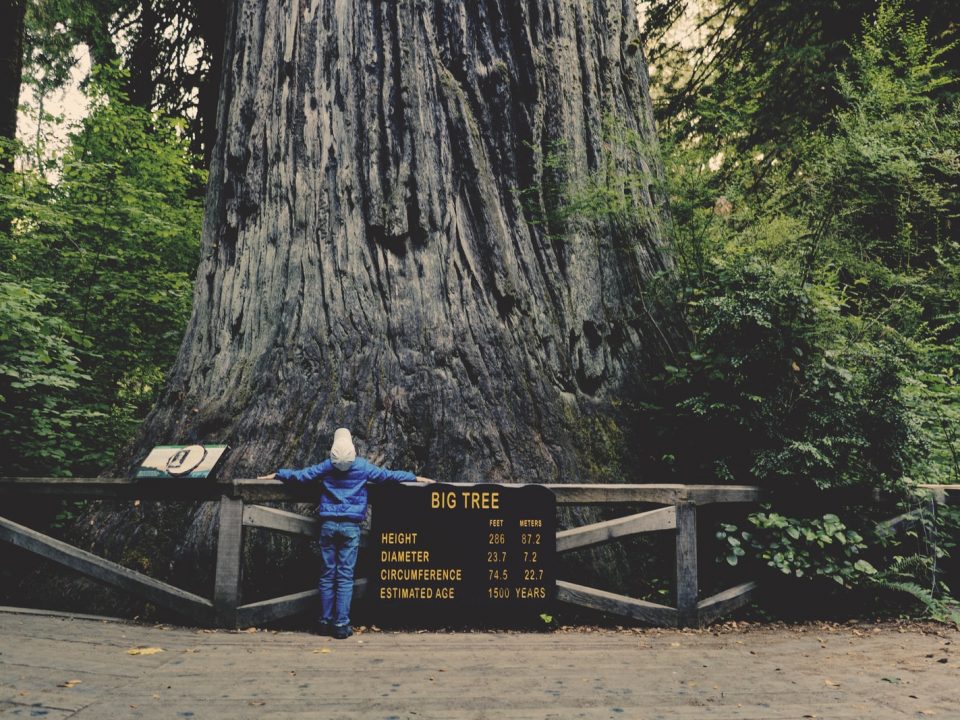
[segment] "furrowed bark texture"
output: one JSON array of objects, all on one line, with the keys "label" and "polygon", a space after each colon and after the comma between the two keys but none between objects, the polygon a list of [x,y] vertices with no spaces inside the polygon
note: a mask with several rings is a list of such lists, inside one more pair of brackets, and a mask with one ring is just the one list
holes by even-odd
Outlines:
[{"label": "furrowed bark texture", "polygon": [[[679,320],[658,316],[644,289],[653,274],[670,269],[663,247],[662,202],[651,188],[660,175],[644,64],[632,0],[317,2],[286,3],[238,0],[227,33],[216,145],[212,159],[194,313],[164,395],[124,462],[132,467],[153,444],[219,441],[234,447],[222,472],[236,477],[318,462],[327,456],[335,427],[351,427],[361,455],[441,480],[546,482],[642,480],[643,439],[634,402],[647,374],[682,338]],[[648,174],[650,183],[635,189],[640,228],[626,233],[612,222],[573,219],[559,237],[539,221],[557,202],[550,189],[587,178],[610,163]],[[156,536],[175,539],[171,580],[201,593],[216,523],[204,507],[171,531],[168,511],[143,507],[131,522],[163,525]],[[249,545],[245,581],[257,591],[273,584],[280,547],[259,539]],[[603,574],[614,588],[626,577],[624,556],[603,548],[574,559],[592,580]],[[613,117],[620,131],[637,136],[648,156],[605,149],[605,119]],[[129,551],[121,533],[94,533],[93,542],[113,556]],[[560,148],[567,161],[559,178],[546,161]],[[113,517],[84,527],[116,527]],[[593,518],[585,511],[564,524]]]},{"label": "furrowed bark texture", "polygon": [[665,268],[658,201],[647,189],[637,201],[651,208],[639,237],[621,238],[594,223],[574,228],[562,239],[550,238],[520,194],[544,186],[543,159],[562,144],[573,177],[599,169],[606,116],[648,141],[652,157],[634,161],[656,178],[655,144],[645,69],[631,0],[448,3],[439,1],[271,3],[247,0],[236,5],[222,83],[218,144],[212,161],[195,310],[165,396],[149,420],[139,451],[158,441],[221,440],[235,447],[225,472],[250,473],[318,461],[326,455],[334,427],[349,426],[365,452],[446,480],[572,481],[589,479],[610,471],[632,440],[623,407],[653,359],[664,356],[676,333],[669,319],[658,323],[644,308],[644,283]]}]

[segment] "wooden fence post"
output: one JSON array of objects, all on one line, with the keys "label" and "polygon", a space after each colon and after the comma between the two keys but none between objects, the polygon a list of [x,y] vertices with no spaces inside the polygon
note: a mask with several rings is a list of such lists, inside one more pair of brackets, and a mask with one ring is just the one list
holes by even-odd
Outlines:
[{"label": "wooden fence post", "polygon": [[216,626],[237,628],[237,608],[240,604],[240,585],[241,581],[243,500],[223,495],[220,501],[218,542],[213,604],[214,608]]},{"label": "wooden fence post", "polygon": [[676,595],[677,623],[679,627],[699,626],[698,602],[699,598],[697,552],[696,505],[690,502],[683,501],[676,503]]},{"label": "wooden fence post", "polygon": [[[935,592],[939,589],[937,584],[939,568],[937,560],[937,553],[939,549],[939,541],[937,520],[938,504],[938,498],[936,494],[932,494],[927,501],[927,509],[928,517],[925,529],[928,529],[928,541],[931,547],[930,553],[932,557],[931,572],[931,586]],[[943,501],[946,501],[945,493],[943,493]]]}]

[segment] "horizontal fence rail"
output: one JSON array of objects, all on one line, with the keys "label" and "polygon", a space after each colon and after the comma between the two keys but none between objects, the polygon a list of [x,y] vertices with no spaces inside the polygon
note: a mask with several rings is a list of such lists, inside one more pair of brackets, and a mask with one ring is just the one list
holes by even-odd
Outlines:
[{"label": "horizontal fence rail", "polygon": [[[218,500],[223,496],[239,499],[246,503],[278,501],[295,501],[300,498],[311,500],[315,498],[315,493],[276,480],[242,479],[213,481],[201,479],[156,478],[132,480],[117,478],[33,478],[12,477],[0,479],[0,494],[33,494],[69,498],[102,499],[196,500]],[[755,502],[760,499],[760,489],[754,486],[659,484],[545,484],[555,493],[558,505],[673,504],[684,500],[696,504]],[[467,483],[443,483],[454,486],[471,486]],[[507,487],[520,487],[520,484],[499,483]]]},{"label": "horizontal fence rail", "polygon": [[[87,478],[12,478],[0,478],[0,500],[33,496],[101,500],[217,501],[220,514],[213,599],[203,598],[0,517],[0,539],[178,613],[204,626],[235,627],[269,623],[316,608],[318,591],[310,590],[248,604],[241,603],[242,529],[252,527],[316,538],[320,522],[317,518],[258,504],[265,502],[316,501],[316,490],[282,484],[279,480],[249,479],[219,480]],[[611,613],[643,623],[664,626],[698,626],[707,624],[747,604],[756,595],[757,583],[748,581],[707,598],[700,599],[697,548],[697,507],[717,503],[756,503],[762,499],[760,488],[750,486],[661,484],[549,484],[558,505],[629,506],[652,504],[663,507],[557,532],[556,549],[559,554],[590,548],[646,532],[670,532],[675,534],[675,606],[662,605],[558,579],[555,599],[566,603]],[[920,486],[931,491],[932,502],[949,502],[960,494],[960,486]],[[355,580],[355,595],[362,598],[367,588],[367,579]],[[892,529],[914,519],[906,515],[887,521]]]}]

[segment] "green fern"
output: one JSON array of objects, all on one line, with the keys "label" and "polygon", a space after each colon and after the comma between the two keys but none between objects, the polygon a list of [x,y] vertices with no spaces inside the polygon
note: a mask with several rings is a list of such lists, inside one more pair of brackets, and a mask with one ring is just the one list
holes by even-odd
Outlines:
[{"label": "green fern", "polygon": [[960,606],[951,598],[944,599],[936,597],[931,590],[911,581],[892,581],[879,579],[875,581],[879,586],[889,590],[902,592],[911,596],[924,606],[927,616],[939,622],[948,623],[960,628]]}]

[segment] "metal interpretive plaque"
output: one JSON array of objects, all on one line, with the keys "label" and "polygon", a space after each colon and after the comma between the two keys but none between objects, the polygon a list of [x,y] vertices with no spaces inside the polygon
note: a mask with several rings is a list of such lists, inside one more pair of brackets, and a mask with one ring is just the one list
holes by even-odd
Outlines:
[{"label": "metal interpretive plaque", "polygon": [[153,478],[205,478],[211,475],[227,450],[229,449],[227,445],[202,445],[197,444],[188,446],[174,445],[155,446],[134,473],[136,479]]},{"label": "metal interpretive plaque", "polygon": [[555,496],[549,489],[534,485],[518,486],[433,484],[426,486],[381,485],[371,489],[373,506],[371,545],[373,550],[372,595],[378,621],[511,622],[534,618],[551,606],[555,588]]}]

